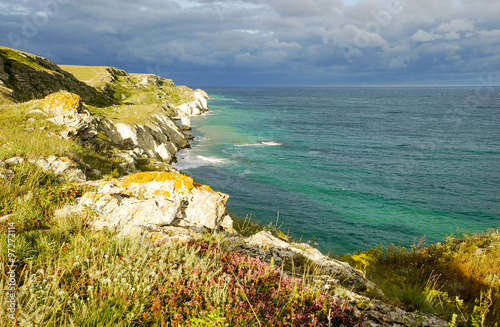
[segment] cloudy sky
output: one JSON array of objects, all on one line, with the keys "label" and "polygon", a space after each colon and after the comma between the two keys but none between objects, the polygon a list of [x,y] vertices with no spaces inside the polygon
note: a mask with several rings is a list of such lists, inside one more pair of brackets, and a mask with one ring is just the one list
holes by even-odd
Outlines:
[{"label": "cloudy sky", "polygon": [[177,83],[193,86],[383,85],[450,84],[500,84],[500,0],[227,0],[223,1],[203,0],[0,0],[0,45],[16,48],[43,56],[59,64],[110,65],[132,72],[154,73],[172,79]]}]

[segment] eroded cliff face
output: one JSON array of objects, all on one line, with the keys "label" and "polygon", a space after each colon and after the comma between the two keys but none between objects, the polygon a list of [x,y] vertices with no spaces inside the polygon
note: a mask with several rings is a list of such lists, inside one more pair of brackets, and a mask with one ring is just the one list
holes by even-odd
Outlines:
[{"label": "eroded cliff face", "polygon": [[97,129],[105,133],[113,142],[120,144],[129,144],[131,147],[140,149],[141,154],[145,154],[150,157],[170,164],[175,159],[175,155],[180,149],[189,147],[189,142],[187,137],[167,114],[159,112],[152,115],[147,122],[139,124],[119,123],[115,123],[111,120],[103,117],[97,120]]}]

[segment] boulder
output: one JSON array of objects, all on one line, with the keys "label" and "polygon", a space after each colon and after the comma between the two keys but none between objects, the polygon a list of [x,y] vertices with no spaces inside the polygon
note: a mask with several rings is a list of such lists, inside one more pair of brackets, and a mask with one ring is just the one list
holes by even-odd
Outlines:
[{"label": "boulder", "polygon": [[65,179],[70,182],[86,182],[86,177],[82,170],[80,170],[75,162],[69,158],[65,157],[50,156],[45,159],[40,159],[36,161],[29,161],[32,163],[40,167],[45,171],[51,171],[58,175],[62,176]]},{"label": "boulder", "polygon": [[227,215],[225,205],[229,195],[213,191],[209,186],[198,184],[189,176],[177,173],[156,172],[143,172],[108,181],[102,180],[88,183],[89,186],[95,188],[94,191],[85,193],[74,205],[68,206],[59,211],[56,215],[80,214],[89,210],[95,213],[95,218],[91,224],[96,229],[108,228],[121,233],[130,234],[154,230],[168,226],[189,228],[194,229],[225,230],[232,233],[232,219]]},{"label": "boulder", "polygon": [[87,107],[79,95],[65,91],[61,91],[49,95],[42,100],[42,110],[49,114],[51,117],[49,120],[66,128],[61,134],[64,138],[75,138],[84,143],[94,139],[97,135],[97,131],[94,126],[95,119],[90,113]]}]

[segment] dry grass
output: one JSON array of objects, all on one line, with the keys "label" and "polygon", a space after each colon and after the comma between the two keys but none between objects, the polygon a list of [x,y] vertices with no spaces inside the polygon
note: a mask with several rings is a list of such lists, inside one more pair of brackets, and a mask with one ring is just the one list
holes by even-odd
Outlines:
[{"label": "dry grass", "polygon": [[108,67],[102,66],[87,66],[65,65],[59,65],[60,68],[68,72],[69,72],[79,80],[84,82],[89,85],[99,89],[103,88],[108,83],[112,82],[112,75],[108,72]]},{"label": "dry grass", "polygon": [[500,321],[500,234],[497,229],[483,234],[463,234],[458,237],[451,235],[444,241],[428,247],[422,247],[417,244],[409,248],[392,245],[384,249],[380,246],[369,250],[342,258],[358,268],[366,270],[367,277],[377,283],[391,300],[411,310],[417,310],[432,313],[450,321],[454,321],[456,326],[493,326]]}]

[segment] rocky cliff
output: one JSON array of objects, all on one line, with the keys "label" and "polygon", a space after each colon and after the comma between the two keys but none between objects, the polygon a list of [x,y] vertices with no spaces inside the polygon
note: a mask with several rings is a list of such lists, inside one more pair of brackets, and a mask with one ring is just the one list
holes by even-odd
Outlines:
[{"label": "rocky cliff", "polygon": [[[65,127],[61,137],[76,137],[81,143],[90,142],[100,131],[113,142],[125,148],[124,155],[133,167],[134,161],[145,155],[168,164],[175,160],[175,155],[178,150],[189,146],[188,137],[181,129],[190,129],[189,116],[198,115],[208,110],[208,95],[202,90],[194,91],[187,87],[175,85],[172,80],[150,74],[130,74],[122,70],[110,67],[61,66],[65,69],[42,57],[8,48],[0,48],[0,89],[3,99],[10,103],[46,97],[42,100],[42,110],[51,117],[51,121]],[[179,127],[175,120],[182,120]]]},{"label": "rocky cliff", "polygon": [[[309,282],[354,306],[358,316],[365,316],[365,326],[446,326],[446,323],[432,316],[407,312],[384,302],[384,295],[377,286],[366,278],[362,271],[352,268],[349,264],[330,258],[308,244],[294,242],[265,230],[248,237],[242,237],[233,227],[233,221],[226,211],[227,195],[195,182],[192,177],[182,174],[169,166],[178,150],[189,145],[188,138],[182,129],[190,129],[189,117],[208,110],[207,94],[203,91],[175,85],[173,81],[149,74],[132,74],[110,67],[63,66],[72,74],[43,58],[10,49],[0,48],[0,86],[3,96],[12,103],[37,98],[22,105],[4,105],[0,113],[19,110],[18,119],[22,124],[22,135],[17,138],[17,143],[28,142],[34,134],[50,140],[47,144],[67,141],[66,153],[74,158],[58,155],[42,155],[30,145],[18,150],[0,132],[0,181],[12,181],[21,170],[16,168],[28,162],[56,175],[61,180],[73,183],[83,190],[74,200],[54,212],[55,220],[67,220],[74,216],[89,216],[88,227],[95,230],[108,229],[117,236],[138,238],[145,242],[156,244],[181,240],[186,241],[194,239],[204,232],[220,233],[225,249],[259,258],[270,265],[280,267],[283,274],[298,277],[306,276],[305,271],[311,269],[315,271]],[[103,179],[95,162],[119,159],[121,170]],[[138,167],[146,158],[157,165],[156,171],[147,171]],[[16,214],[17,207],[3,209],[2,221]],[[15,200],[19,202],[39,196],[35,194],[27,194]],[[7,158],[5,153],[21,155]],[[177,125],[174,119],[180,119],[182,126]]]}]

